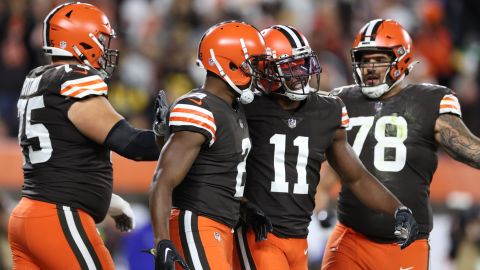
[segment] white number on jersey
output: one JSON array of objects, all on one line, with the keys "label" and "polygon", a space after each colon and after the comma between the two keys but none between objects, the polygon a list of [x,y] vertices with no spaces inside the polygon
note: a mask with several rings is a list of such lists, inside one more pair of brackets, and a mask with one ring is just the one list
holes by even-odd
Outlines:
[{"label": "white number on jersey", "polygon": [[[286,180],[285,159],[286,135],[282,134],[275,134],[270,139],[270,143],[274,145],[274,180],[271,184],[271,192],[275,192],[288,193],[289,188],[289,184]],[[298,179],[294,185],[293,194],[308,194],[307,174],[306,169],[309,153],[308,142],[310,138],[298,135],[292,143],[299,148],[296,167]]]},{"label": "white number on jersey", "polygon": [[243,159],[237,166],[236,188],[235,198],[236,197],[242,197],[244,192],[244,185],[242,185],[242,180],[246,171],[246,160],[248,156],[249,152],[251,148],[251,142],[249,138],[244,138],[242,141],[242,156],[244,155]]},{"label": "white number on jersey", "polygon": [[[22,143],[22,137],[23,137],[32,142],[28,147],[28,152],[23,149],[24,159],[24,164],[28,159],[31,164],[43,163],[49,160],[52,154],[52,145],[47,128],[42,123],[31,124],[31,116],[32,110],[45,108],[43,96],[37,96],[26,99],[19,99],[17,104],[19,121],[20,121],[18,138],[20,143]],[[33,79],[27,79],[22,90],[22,94],[36,92],[40,81],[41,77]]]},{"label": "white number on jersey", "polygon": [[[407,148],[404,143],[408,135],[408,124],[403,116],[385,116],[381,117],[376,121],[375,126],[374,135],[377,142],[374,148],[374,164],[375,168],[381,171],[397,172],[403,169],[406,163]],[[352,147],[359,157],[368,134],[374,123],[374,116],[369,116],[367,117],[358,117],[350,118],[350,126],[346,129],[349,130],[354,126],[360,126],[359,130],[356,136]],[[385,160],[385,148],[395,148],[395,160]],[[392,125],[396,127],[396,136],[386,136],[386,125]]]}]

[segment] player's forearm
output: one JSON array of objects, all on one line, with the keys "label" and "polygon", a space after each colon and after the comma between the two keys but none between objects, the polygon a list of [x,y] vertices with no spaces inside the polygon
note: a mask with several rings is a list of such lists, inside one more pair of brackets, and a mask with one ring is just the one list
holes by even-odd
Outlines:
[{"label": "player's forearm", "polygon": [[172,204],[172,187],[169,187],[164,184],[163,185],[157,180],[152,184],[152,188],[150,194],[149,202],[150,206],[150,213],[152,221],[152,227],[153,227],[155,246],[161,239],[170,239],[169,232],[169,221]]},{"label": "player's forearm", "polygon": [[442,115],[437,119],[436,128],[436,140],[450,156],[456,160],[476,168],[480,168],[480,139],[471,133],[459,117],[452,115]]},{"label": "player's forearm", "polygon": [[364,204],[368,207],[374,210],[382,212],[393,216],[397,208],[402,205],[400,201],[384,186],[374,177],[369,173],[365,172],[358,180],[349,184],[349,187],[358,199]]}]

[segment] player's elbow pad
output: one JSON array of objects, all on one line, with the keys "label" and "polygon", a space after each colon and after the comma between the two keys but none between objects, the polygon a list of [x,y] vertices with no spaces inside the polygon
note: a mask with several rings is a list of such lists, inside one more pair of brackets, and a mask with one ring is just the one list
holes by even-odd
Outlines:
[{"label": "player's elbow pad", "polygon": [[159,156],[159,150],[156,144],[154,132],[150,130],[144,130],[133,128],[124,118],[114,125],[108,134],[104,144],[107,147],[111,150],[129,159],[140,161],[150,161],[157,160]]}]

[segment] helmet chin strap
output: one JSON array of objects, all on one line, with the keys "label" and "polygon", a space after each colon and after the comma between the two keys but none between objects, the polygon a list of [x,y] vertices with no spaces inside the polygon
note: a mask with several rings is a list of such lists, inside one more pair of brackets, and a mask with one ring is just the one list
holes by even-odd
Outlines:
[{"label": "helmet chin strap", "polygon": [[284,95],[288,97],[290,100],[297,101],[301,101],[305,99],[306,99],[307,95],[308,94],[298,94],[294,93],[291,91],[286,91]]},{"label": "helmet chin strap", "polygon": [[403,75],[390,86],[385,82],[376,86],[361,86],[362,93],[368,97],[374,99],[381,97],[383,95],[388,92],[396,85],[405,78],[405,74],[401,74]]},{"label": "helmet chin strap", "polygon": [[390,88],[386,83],[382,83],[382,84],[376,86],[366,87],[368,86],[363,86],[361,87],[362,93],[370,98],[374,99],[378,98],[390,90]]}]

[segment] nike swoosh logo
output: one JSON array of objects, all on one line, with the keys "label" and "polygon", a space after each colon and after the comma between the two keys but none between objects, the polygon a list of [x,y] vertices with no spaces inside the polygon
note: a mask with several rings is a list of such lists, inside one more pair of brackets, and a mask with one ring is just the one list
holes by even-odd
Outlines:
[{"label": "nike swoosh logo", "polygon": [[189,100],[200,106],[201,104],[202,106],[203,102],[202,100],[197,100],[190,98],[187,99]]},{"label": "nike swoosh logo", "polygon": [[86,75],[88,74],[88,71],[83,69],[84,70],[75,70],[75,72],[80,73]]},{"label": "nike swoosh logo", "polygon": [[166,248],[165,251],[164,262],[168,261],[167,260],[168,252],[172,250],[170,248]]},{"label": "nike swoosh logo", "polygon": [[304,250],[304,255],[307,255],[308,251],[308,248]]},{"label": "nike swoosh logo", "polygon": [[415,267],[410,267],[406,268],[400,267],[400,270],[410,270],[414,268]]}]

